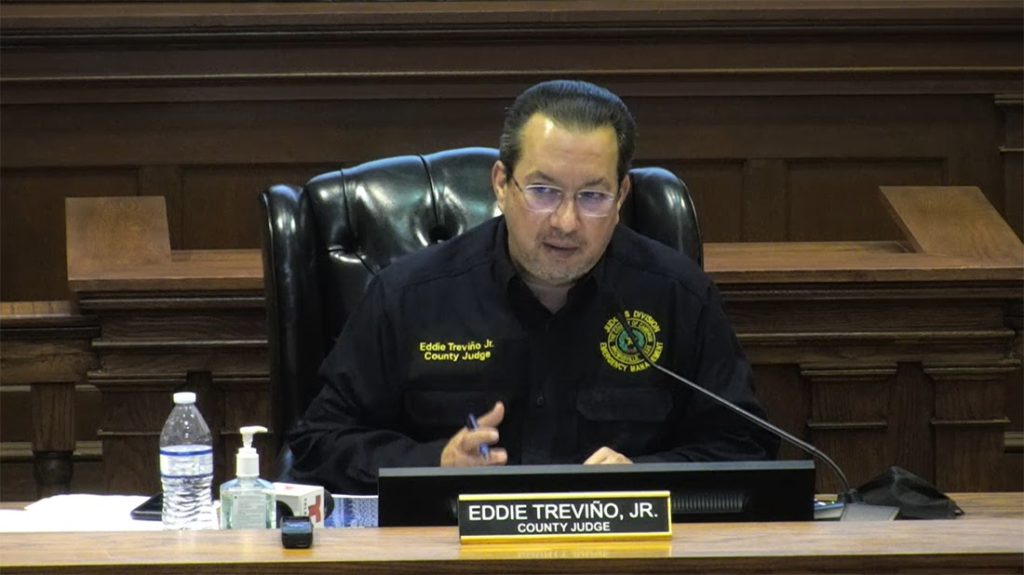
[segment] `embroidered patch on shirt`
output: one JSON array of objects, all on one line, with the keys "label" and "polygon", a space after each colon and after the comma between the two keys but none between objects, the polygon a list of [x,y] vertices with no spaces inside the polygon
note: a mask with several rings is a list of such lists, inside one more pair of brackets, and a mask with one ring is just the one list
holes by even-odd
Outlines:
[{"label": "embroidered patch on shirt", "polygon": [[487,338],[482,342],[473,340],[465,342],[439,341],[420,341],[417,348],[426,362],[448,362],[452,363],[465,362],[485,362],[491,359],[495,346],[493,340]]},{"label": "embroidered patch on shirt", "polygon": [[[601,353],[607,363],[616,370],[633,373],[648,369],[650,365],[634,346],[632,341],[620,322],[616,317],[612,317],[603,325],[607,337],[599,345]],[[650,314],[637,310],[623,312],[624,318],[630,327],[637,342],[650,359],[656,362],[659,358],[663,349],[663,343],[657,340],[657,335],[660,331],[660,326]]]}]

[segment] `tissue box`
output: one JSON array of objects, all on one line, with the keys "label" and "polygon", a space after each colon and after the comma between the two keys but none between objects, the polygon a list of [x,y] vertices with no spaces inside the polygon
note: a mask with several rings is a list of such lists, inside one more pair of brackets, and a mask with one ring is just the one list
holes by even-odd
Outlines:
[{"label": "tissue box", "polygon": [[274,482],[276,499],[287,506],[295,516],[308,516],[315,527],[324,527],[324,501],[325,493],[322,486],[317,486]]}]

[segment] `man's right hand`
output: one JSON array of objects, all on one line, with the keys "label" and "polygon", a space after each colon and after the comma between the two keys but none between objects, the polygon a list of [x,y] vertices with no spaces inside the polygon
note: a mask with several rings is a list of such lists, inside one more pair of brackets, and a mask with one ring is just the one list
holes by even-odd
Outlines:
[{"label": "man's right hand", "polygon": [[472,430],[464,427],[451,438],[442,451],[440,463],[441,467],[465,467],[495,465],[504,465],[508,462],[506,449],[490,447],[489,454],[486,458],[480,451],[480,445],[492,446],[498,442],[499,434],[497,429],[504,417],[504,405],[499,400],[489,412],[477,418],[478,429]]}]

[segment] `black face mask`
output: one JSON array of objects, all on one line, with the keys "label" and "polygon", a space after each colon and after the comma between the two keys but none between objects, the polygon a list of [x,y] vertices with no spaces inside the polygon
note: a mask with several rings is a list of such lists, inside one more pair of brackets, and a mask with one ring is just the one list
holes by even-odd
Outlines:
[{"label": "black face mask", "polygon": [[964,513],[955,502],[924,479],[898,466],[892,466],[886,471],[862,485],[857,490],[865,503],[896,507],[900,509],[898,519],[952,519]]}]

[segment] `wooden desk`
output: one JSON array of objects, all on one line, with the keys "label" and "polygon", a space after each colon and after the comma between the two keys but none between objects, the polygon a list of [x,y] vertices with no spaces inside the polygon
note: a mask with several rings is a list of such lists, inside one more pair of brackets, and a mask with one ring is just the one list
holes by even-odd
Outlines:
[{"label": "wooden desk", "polygon": [[260,574],[271,573],[404,573],[735,573],[739,572],[782,573],[918,572],[935,573],[1019,573],[1024,571],[1024,493],[954,494],[967,514],[957,520],[854,523],[831,522],[724,524],[676,524],[672,541],[641,543],[516,544],[459,546],[455,528],[328,529],[316,531],[314,547],[308,550],[283,550],[278,531],[155,532],[6,534],[0,538],[0,569],[6,574],[38,572],[65,573],[183,573],[204,572]]}]

